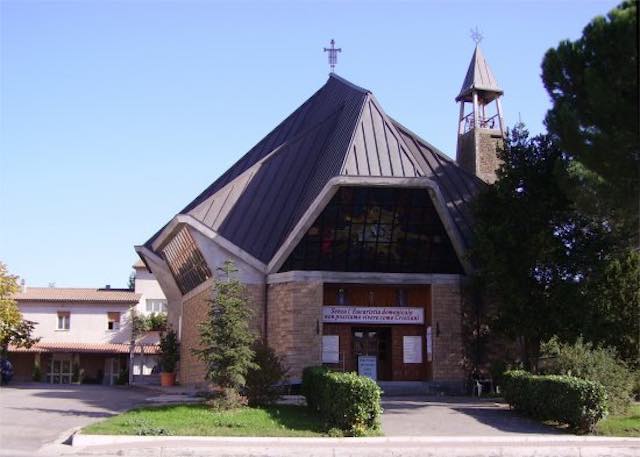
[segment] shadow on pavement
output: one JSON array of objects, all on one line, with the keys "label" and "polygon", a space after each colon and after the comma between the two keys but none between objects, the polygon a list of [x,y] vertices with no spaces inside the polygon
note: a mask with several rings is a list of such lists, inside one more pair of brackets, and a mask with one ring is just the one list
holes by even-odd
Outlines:
[{"label": "shadow on pavement", "polygon": [[426,425],[437,424],[439,429],[447,430],[447,424],[451,423],[451,430],[455,430],[460,426],[461,420],[467,421],[470,428],[477,423],[486,425],[500,432],[523,434],[567,434],[562,430],[548,426],[531,419],[521,416],[497,399],[481,399],[470,397],[396,397],[383,399],[382,404],[385,416],[391,421],[419,421]]}]

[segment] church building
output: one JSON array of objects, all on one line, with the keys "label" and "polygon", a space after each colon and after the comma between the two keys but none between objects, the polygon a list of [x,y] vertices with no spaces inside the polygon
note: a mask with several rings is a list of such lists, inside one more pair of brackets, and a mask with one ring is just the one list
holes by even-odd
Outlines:
[{"label": "church building", "polygon": [[169,320],[178,333],[182,347],[178,379],[184,385],[204,384],[205,367],[190,351],[199,345],[198,324],[205,319],[218,268],[229,258],[236,264],[238,278],[246,285],[253,313],[252,328],[285,360],[292,384],[300,381],[304,367],[323,364],[338,370],[356,371],[380,381],[427,381],[448,390],[461,390],[469,375],[465,370],[463,342],[463,287],[472,267],[465,254],[473,240],[472,201],[482,187],[494,182],[498,159],[495,150],[505,136],[500,89],[478,45],[456,100],[460,105],[456,162],[387,114],[372,92],[331,73],[322,87],[226,171],[136,251],[157,278],[169,302]]}]

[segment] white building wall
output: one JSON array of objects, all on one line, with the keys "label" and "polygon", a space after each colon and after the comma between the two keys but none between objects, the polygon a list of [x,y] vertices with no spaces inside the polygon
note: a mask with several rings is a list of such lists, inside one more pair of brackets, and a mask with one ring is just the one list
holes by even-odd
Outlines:
[{"label": "white building wall", "polygon": [[[24,318],[36,322],[33,336],[42,338],[41,342],[100,343],[129,343],[131,338],[131,322],[128,304],[67,304],[20,302],[19,306]],[[58,311],[70,312],[70,323],[69,330],[57,330]],[[120,312],[120,330],[108,330],[108,312]]]},{"label": "white building wall", "polygon": [[141,294],[141,298],[136,307],[136,312],[140,314],[149,314],[146,310],[146,300],[166,300],[166,297],[153,273],[149,272],[146,268],[135,268],[135,294]]}]

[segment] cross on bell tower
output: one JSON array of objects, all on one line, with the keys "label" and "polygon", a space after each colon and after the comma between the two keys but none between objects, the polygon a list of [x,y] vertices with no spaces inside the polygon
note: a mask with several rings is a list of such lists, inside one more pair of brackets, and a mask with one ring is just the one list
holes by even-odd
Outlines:
[{"label": "cross on bell tower", "polygon": [[500,164],[497,154],[497,150],[504,140],[505,131],[501,101],[503,93],[496,80],[479,46],[482,36],[476,27],[470,35],[476,46],[461,89],[455,100],[460,104],[456,161],[463,168],[487,182],[492,184],[496,179],[496,171]]},{"label": "cross on bell tower", "polygon": [[331,39],[330,43],[331,47],[329,48],[324,47],[324,52],[328,52],[328,61],[331,69],[330,72],[334,74],[335,67],[337,63],[337,53],[342,52],[342,48],[335,48],[335,40]]}]

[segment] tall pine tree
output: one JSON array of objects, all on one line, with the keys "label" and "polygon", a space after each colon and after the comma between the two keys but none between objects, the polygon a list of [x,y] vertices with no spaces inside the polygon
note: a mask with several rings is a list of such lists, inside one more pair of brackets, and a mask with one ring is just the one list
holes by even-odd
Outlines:
[{"label": "tall pine tree", "polygon": [[254,354],[252,347],[255,337],[250,330],[249,324],[252,314],[248,304],[245,286],[232,275],[237,271],[232,261],[227,260],[222,267],[218,269],[222,273],[215,282],[207,318],[199,327],[200,339],[200,349],[192,351],[206,364],[206,379],[222,390],[224,396],[228,398],[235,398],[246,383],[246,375],[248,370],[255,367],[253,360]]}]

